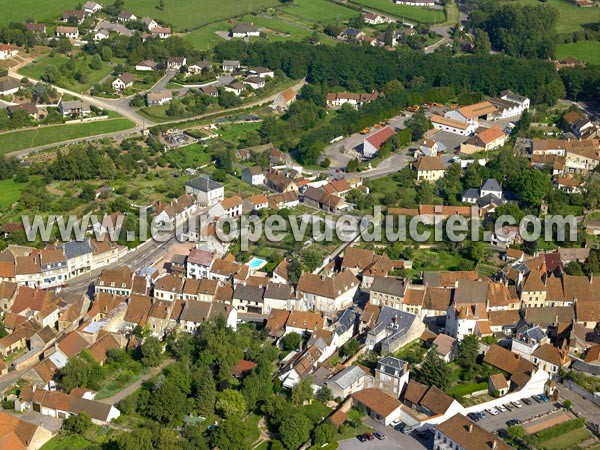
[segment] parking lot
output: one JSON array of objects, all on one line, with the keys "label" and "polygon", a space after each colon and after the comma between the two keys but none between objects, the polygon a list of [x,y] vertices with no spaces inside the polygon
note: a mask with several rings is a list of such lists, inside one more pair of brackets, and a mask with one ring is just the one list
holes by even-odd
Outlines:
[{"label": "parking lot", "polygon": [[488,431],[493,432],[507,427],[506,422],[512,419],[517,419],[523,422],[527,421],[535,417],[548,412],[560,406],[550,401],[542,403],[533,402],[531,405],[527,405],[522,402],[523,408],[513,408],[513,410],[500,413],[498,415],[494,416],[486,412],[486,416],[477,422],[481,426]]},{"label": "parking lot", "polygon": [[371,441],[361,442],[356,438],[351,439],[339,442],[339,448],[347,450],[367,450],[378,449],[382,450],[387,449],[420,450],[433,449],[433,441],[432,437],[428,436],[422,441],[415,436],[407,435],[395,430],[390,426],[385,426],[368,417],[364,421],[365,424],[373,428],[377,431],[383,432],[387,437],[383,440],[374,439]]}]

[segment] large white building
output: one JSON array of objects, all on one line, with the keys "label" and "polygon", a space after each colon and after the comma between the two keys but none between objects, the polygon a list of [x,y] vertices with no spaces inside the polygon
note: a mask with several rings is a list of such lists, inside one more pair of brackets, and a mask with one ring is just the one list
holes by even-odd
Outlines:
[{"label": "large white building", "polygon": [[224,186],[221,184],[212,180],[207,176],[202,175],[185,183],[185,193],[197,196],[198,204],[211,206],[223,200],[224,198]]}]

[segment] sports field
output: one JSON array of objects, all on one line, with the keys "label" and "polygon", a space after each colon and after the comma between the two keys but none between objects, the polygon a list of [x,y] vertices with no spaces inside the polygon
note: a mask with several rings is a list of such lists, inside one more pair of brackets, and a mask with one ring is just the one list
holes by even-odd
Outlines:
[{"label": "sports field", "polygon": [[0,155],[25,149],[88,136],[92,136],[126,130],[135,126],[132,122],[126,119],[120,118],[80,124],[60,125],[43,127],[0,134]]},{"label": "sports field", "polygon": [[397,5],[391,0],[352,0],[352,2],[358,4],[378,10],[382,12],[390,14],[402,19],[424,23],[442,23],[446,21],[445,15],[442,9],[438,9],[401,5]]},{"label": "sports field", "polygon": [[40,22],[47,22],[57,17],[62,15],[63,11],[69,9],[74,9],[78,1],[70,0],[0,0],[0,24],[6,25],[11,22],[23,22],[28,18],[33,18]]},{"label": "sports field", "polygon": [[576,43],[562,44],[558,45],[556,51],[556,57],[561,60],[568,56],[574,57],[579,60],[587,63],[600,65],[600,42],[596,41],[581,41]]},{"label": "sports field", "polygon": [[534,5],[549,5],[557,9],[559,13],[559,18],[557,28],[557,33],[564,33],[578,31],[582,29],[581,24],[600,22],[600,8],[580,8],[564,0],[548,0],[542,4],[537,0],[516,0],[520,3]]},{"label": "sports field", "polygon": [[128,11],[139,16],[148,16],[168,22],[179,32],[197,28],[204,25],[252,12],[262,10],[280,4],[278,0],[165,0],[164,10],[157,10],[158,1],[150,0],[126,0],[125,4]]}]

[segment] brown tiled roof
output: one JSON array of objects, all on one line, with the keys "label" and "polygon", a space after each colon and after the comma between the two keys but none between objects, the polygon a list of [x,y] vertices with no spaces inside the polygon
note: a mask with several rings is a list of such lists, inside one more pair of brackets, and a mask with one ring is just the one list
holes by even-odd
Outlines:
[{"label": "brown tiled roof", "polygon": [[101,287],[113,287],[121,289],[131,289],[133,282],[133,271],[127,266],[121,266],[113,269],[103,269],[97,281],[97,285]]},{"label": "brown tiled roof", "polygon": [[17,325],[27,321],[27,317],[9,312],[7,312],[4,316],[4,320],[3,320],[5,327],[9,328],[10,329],[15,329]]},{"label": "brown tiled roof", "polygon": [[477,136],[484,144],[488,144],[506,135],[501,128],[495,125],[482,131],[478,133],[477,132]]},{"label": "brown tiled roof", "polygon": [[438,115],[434,115],[430,118],[433,123],[437,123],[455,128],[459,129],[466,130],[470,125],[464,122],[452,119],[449,119]]},{"label": "brown tiled roof", "polygon": [[223,209],[227,211],[228,210],[242,205],[244,203],[239,195],[234,195],[234,196],[226,198],[220,202]]},{"label": "brown tiled roof", "polygon": [[287,320],[286,325],[292,327],[296,328],[300,328],[310,330],[314,330],[319,329],[323,327],[324,320],[322,314],[320,313],[305,311],[291,311]]},{"label": "brown tiled roof", "polygon": [[89,346],[88,341],[82,337],[79,333],[75,331],[68,334],[63,337],[58,343],[59,348],[66,356],[70,358],[78,355],[81,351]]},{"label": "brown tiled roof", "polygon": [[52,302],[55,294],[51,291],[36,289],[24,286],[20,286],[12,306],[11,306],[10,311],[17,314],[28,309],[35,311],[40,311],[47,307]]},{"label": "brown tiled roof", "polygon": [[455,345],[456,339],[448,335],[441,333],[433,340],[432,344],[435,348],[438,353],[443,356],[447,355],[451,352]]},{"label": "brown tiled roof", "polygon": [[401,406],[401,404],[397,399],[378,389],[374,388],[367,388],[352,394],[353,399],[359,402],[377,414],[382,417],[387,417],[393,412]]},{"label": "brown tiled roof", "polygon": [[148,296],[137,294],[132,294],[129,299],[128,306],[124,319],[127,322],[129,322],[143,326],[146,324],[148,315],[150,311],[152,304],[152,299]]},{"label": "brown tiled roof", "polygon": [[150,310],[148,316],[149,317],[162,320],[168,319],[173,306],[173,302],[166,300],[159,300],[155,299]]},{"label": "brown tiled roof", "polygon": [[427,287],[425,290],[425,295],[423,301],[423,308],[425,309],[437,311],[447,311],[452,301],[453,290],[440,287]]},{"label": "brown tiled roof", "polygon": [[596,344],[589,348],[584,359],[585,362],[590,363],[595,363],[599,361],[600,359],[600,344]]},{"label": "brown tiled roof", "polygon": [[507,381],[505,377],[500,373],[496,374],[492,374],[489,378],[496,390],[504,389],[508,389],[509,386]]},{"label": "brown tiled roof", "polygon": [[216,291],[214,296],[214,300],[220,302],[231,303],[233,298],[233,288],[229,283],[224,285],[219,285]]},{"label": "brown tiled roof", "polygon": [[231,369],[231,372],[232,376],[236,377],[240,377],[244,375],[245,373],[249,372],[257,366],[258,365],[254,362],[242,359]]},{"label": "brown tiled roof", "polygon": [[419,159],[419,160],[415,162],[415,167],[417,171],[444,171],[445,169],[439,158],[435,157],[425,156]]},{"label": "brown tiled roof", "polygon": [[358,279],[349,271],[343,271],[333,277],[326,277],[322,278],[318,275],[309,273],[303,273],[298,282],[297,291],[317,295],[332,299],[336,298],[340,295],[358,285],[359,283]]},{"label": "brown tiled roof", "polygon": [[96,296],[91,308],[88,312],[88,317],[93,318],[100,314],[107,314],[114,310],[119,304],[126,301],[126,297],[121,296],[113,295],[107,293],[99,292]]},{"label": "brown tiled roof", "polygon": [[562,367],[572,360],[566,354],[562,354],[560,350],[551,344],[547,343],[542,345],[535,349],[532,355],[537,358],[548,362],[558,367]]},{"label": "brown tiled roof", "polygon": [[339,408],[329,416],[328,420],[332,425],[340,427],[348,418],[347,414],[341,409]]},{"label": "brown tiled roof", "polygon": [[32,368],[44,382],[48,382],[54,378],[58,371],[57,366],[49,359],[47,358],[42,361]]},{"label": "brown tiled roof", "polygon": [[269,316],[266,323],[265,327],[270,330],[271,336],[279,336],[282,334],[287,321],[290,314],[290,312],[286,310],[275,309],[271,309]]},{"label": "brown tiled roof", "polygon": [[181,292],[184,281],[185,280],[175,275],[168,274],[155,281],[155,290],[165,291],[178,294]]},{"label": "brown tiled roof", "polygon": [[545,291],[546,287],[542,279],[542,273],[538,270],[535,269],[530,271],[523,285],[522,291]]},{"label": "brown tiled roof", "polygon": [[413,380],[409,380],[407,387],[404,394],[404,400],[410,402],[415,405],[419,403],[427,391],[428,387],[424,385]]},{"label": "brown tiled roof", "polygon": [[363,270],[369,266],[372,262],[375,255],[373,251],[369,249],[364,249],[356,247],[348,247],[344,252],[341,268],[347,268]]},{"label": "brown tiled roof", "polygon": [[435,386],[430,386],[426,393],[422,398],[420,402],[421,406],[427,409],[436,415],[442,415],[446,413],[446,412],[454,401],[454,399]]},{"label": "brown tiled roof", "polygon": [[230,260],[225,257],[225,258],[215,260],[211,268],[211,272],[222,276],[229,277],[233,277],[238,280],[244,280],[248,277],[249,269],[248,265],[241,264]]},{"label": "brown tiled roof", "polygon": [[38,428],[37,425],[27,422],[7,413],[0,411],[0,448],[4,448],[12,450],[24,450],[29,447]]},{"label": "brown tiled roof", "polygon": [[532,363],[520,357],[514,353],[496,344],[492,344],[489,349],[484,358],[484,362],[485,362],[506,372],[512,375],[514,375],[520,372],[532,372],[535,368]]},{"label": "brown tiled roof", "polygon": [[185,301],[181,300],[176,300],[174,303],[173,310],[172,308],[170,320],[175,320],[175,321],[179,320],[185,306]]},{"label": "brown tiled roof", "polygon": [[28,256],[16,256],[16,274],[32,274],[41,273],[41,266],[40,257],[36,250],[35,252]]},{"label": "brown tiled roof", "polygon": [[12,299],[15,295],[17,291],[18,286],[17,283],[9,282],[3,282],[1,283],[0,284],[0,299]]},{"label": "brown tiled roof", "polygon": [[380,306],[369,303],[365,306],[362,316],[361,316],[360,321],[366,323],[370,327],[374,327],[376,324],[381,310]]},{"label": "brown tiled roof", "polygon": [[496,107],[488,101],[484,101],[482,102],[470,105],[460,108],[457,110],[460,114],[469,119],[478,117],[489,114],[496,111]]},{"label": "brown tiled roof", "polygon": [[94,359],[98,363],[102,363],[106,359],[107,353],[110,349],[120,348],[118,340],[110,333],[106,333],[93,343],[88,349]]},{"label": "brown tiled roof", "polygon": [[520,319],[519,309],[514,309],[512,310],[506,310],[492,311],[488,312],[488,318],[491,326],[500,326],[516,324]]},{"label": "brown tiled roof", "polygon": [[[423,306],[424,300],[426,296],[426,289],[422,289],[410,287],[406,290],[403,301],[403,304],[417,306]],[[448,304],[445,308],[447,309]]]},{"label": "brown tiled roof", "polygon": [[498,437],[490,433],[466,417],[460,414],[457,414],[446,421],[437,425],[437,430],[459,445],[463,450],[511,450],[511,447],[505,443]]},{"label": "brown tiled roof", "polygon": [[287,258],[284,258],[276,267],[274,270],[274,274],[275,273],[285,280],[288,280],[288,272],[289,264],[290,264]]}]

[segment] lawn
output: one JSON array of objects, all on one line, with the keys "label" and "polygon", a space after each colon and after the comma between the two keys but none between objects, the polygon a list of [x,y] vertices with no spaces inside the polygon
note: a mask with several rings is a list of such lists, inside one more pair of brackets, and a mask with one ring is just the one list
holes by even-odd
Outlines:
[{"label": "lawn", "polygon": [[557,46],[556,53],[557,58],[561,60],[569,56],[577,58],[578,60],[592,64],[600,64],[600,42],[596,41],[583,41],[578,43],[561,44]]},{"label": "lawn", "polygon": [[74,434],[70,435],[59,434],[42,447],[41,446],[41,450],[69,450],[84,449],[92,445],[93,443],[79,435]]},{"label": "lawn", "polygon": [[300,408],[305,415],[315,424],[319,423],[331,414],[332,409],[328,407],[320,401],[313,400],[310,405],[305,405]]},{"label": "lawn", "polygon": [[545,442],[538,447],[547,450],[559,450],[573,448],[578,444],[592,437],[591,433],[587,429],[582,427],[571,431]]},{"label": "lawn", "polygon": [[[600,9],[596,8],[580,8],[564,0],[548,0],[543,4],[549,5],[557,9],[559,13],[559,18],[557,28],[558,33],[565,33],[579,31],[582,29],[581,24],[600,22]],[[517,0],[523,4],[538,5],[541,3],[537,0]]]},{"label": "lawn", "polygon": [[0,182],[0,191],[2,194],[0,197],[0,208],[4,209],[9,207],[19,199],[22,191],[26,184],[22,183],[17,183],[11,179],[7,179]]},{"label": "lawn", "polygon": [[127,10],[139,16],[147,15],[168,23],[178,31],[188,31],[212,23],[248,13],[263,10],[278,5],[279,0],[247,0],[243,1],[231,0],[203,0],[199,2],[191,2],[187,0],[167,0],[162,11],[157,10],[158,1],[140,0],[126,0]]},{"label": "lawn", "polygon": [[201,144],[196,143],[181,147],[169,152],[169,154],[178,164],[182,168],[193,168],[201,166],[211,161],[211,156]]},{"label": "lawn", "polygon": [[402,19],[424,23],[442,23],[446,21],[444,12],[440,9],[436,9],[401,5],[397,5],[390,0],[351,0],[355,3],[369,7],[395,16]]},{"label": "lawn", "polygon": [[351,17],[357,16],[360,12],[326,0],[295,0],[280,8],[280,11],[303,19],[310,24],[317,22],[326,23],[342,21]]},{"label": "lawn", "polygon": [[115,132],[125,130],[134,127],[134,123],[126,119],[110,119],[96,122],[92,122],[80,124],[60,125],[37,128],[0,134],[0,155],[25,149],[84,137]]},{"label": "lawn", "polygon": [[489,384],[483,381],[482,383],[478,383],[458,384],[451,387],[447,390],[447,394],[454,397],[460,397],[479,391],[486,390]]},{"label": "lawn", "polygon": [[[113,67],[103,62],[101,69],[97,70],[89,69],[89,58],[76,58],[76,64],[78,69],[87,66],[89,76],[86,82],[82,84],[74,80],[67,79],[63,77],[55,84],[66,89],[82,93],[87,90],[96,83],[100,82],[113,71]],[[66,56],[56,53],[53,57],[46,55],[37,58],[31,63],[20,69],[19,73],[30,78],[39,79],[48,66],[54,66],[60,70],[60,67],[65,64],[68,60]],[[121,62],[114,60],[115,63]]]},{"label": "lawn", "polygon": [[69,9],[74,9],[76,3],[71,0],[20,0],[13,2],[4,1],[2,7],[2,13],[0,16],[0,24],[7,25],[11,22],[23,22],[28,18],[33,18],[40,22],[46,22],[56,17],[61,16],[63,11]]}]

